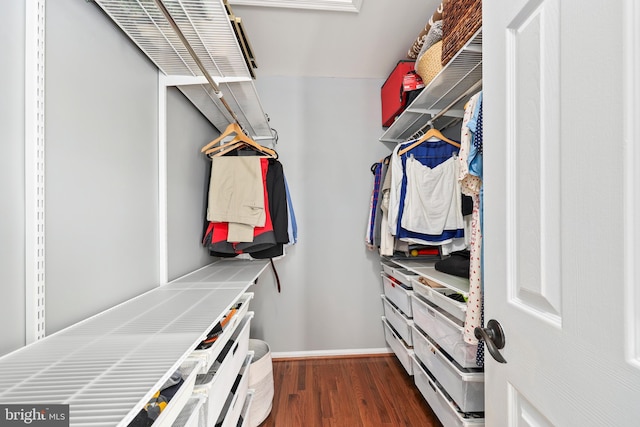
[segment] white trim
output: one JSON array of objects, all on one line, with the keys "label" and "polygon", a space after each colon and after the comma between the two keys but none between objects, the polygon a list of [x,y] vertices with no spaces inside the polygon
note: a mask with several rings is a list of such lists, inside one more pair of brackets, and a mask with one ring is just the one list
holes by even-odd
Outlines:
[{"label": "white trim", "polygon": [[636,240],[640,237],[640,228],[637,223],[637,218],[640,213],[640,172],[637,166],[640,161],[640,151],[635,145],[640,142],[638,135],[640,127],[636,119],[638,112],[638,96],[640,96],[640,80],[638,76],[640,69],[640,55],[637,51],[640,47],[640,32],[636,24],[640,16],[640,9],[634,0],[627,0],[624,5],[623,42],[624,53],[623,57],[624,107],[623,115],[625,182],[624,188],[625,200],[624,214],[626,235],[624,244],[625,268],[624,298],[625,304],[625,353],[627,361],[635,367],[640,368],[640,297],[640,293],[637,288],[637,282],[640,278],[638,265],[639,253]]},{"label": "white trim", "polygon": [[388,354],[393,354],[393,349],[386,347],[384,348],[349,349],[327,350],[303,351],[281,352],[272,352],[272,358],[303,358],[322,357],[343,356],[347,357],[354,356]]},{"label": "white trim", "polygon": [[25,108],[24,112],[25,148],[25,343],[29,344],[45,337],[45,193],[45,164],[44,160],[45,150],[45,109],[44,100],[45,78],[45,0],[28,0],[25,5]]},{"label": "white trim", "polygon": [[283,8],[308,9],[328,11],[349,12],[359,13],[363,0],[229,0],[230,5],[249,6],[278,7]]},{"label": "white trim", "polygon": [[169,259],[168,248],[168,182],[167,159],[167,80],[166,76],[162,71],[158,70],[158,203],[159,251],[159,273],[160,285],[164,285],[168,283],[169,279],[168,264]]}]

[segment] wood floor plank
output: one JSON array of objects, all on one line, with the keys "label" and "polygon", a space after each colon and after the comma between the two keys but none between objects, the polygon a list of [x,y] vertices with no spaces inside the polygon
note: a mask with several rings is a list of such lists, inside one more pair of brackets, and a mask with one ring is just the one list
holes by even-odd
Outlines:
[{"label": "wood floor plank", "polygon": [[284,359],[273,361],[274,387],[274,396],[272,412],[259,427],[443,427],[437,419],[413,383],[413,377],[409,376],[394,355],[377,355],[369,357],[345,358]]}]

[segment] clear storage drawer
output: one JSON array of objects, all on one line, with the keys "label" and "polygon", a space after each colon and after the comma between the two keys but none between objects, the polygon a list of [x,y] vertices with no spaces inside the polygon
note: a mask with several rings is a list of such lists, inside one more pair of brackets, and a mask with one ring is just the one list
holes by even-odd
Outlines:
[{"label": "clear storage drawer", "polygon": [[414,324],[423,331],[453,359],[463,368],[476,368],[476,363],[477,345],[472,345],[465,342],[463,338],[463,327],[459,325],[415,295],[412,295],[412,303]]},{"label": "clear storage drawer", "polygon": [[414,353],[416,357],[430,372],[463,412],[484,412],[484,374],[481,369],[469,369],[461,368],[446,356],[417,329],[418,328],[412,327],[414,347]]},{"label": "clear storage drawer", "polygon": [[417,387],[442,424],[447,427],[485,427],[484,416],[480,414],[470,414],[462,413],[439,386],[435,380],[414,356],[412,361],[414,372],[414,381]]},{"label": "clear storage drawer", "polygon": [[393,328],[405,342],[409,346],[413,346],[411,326],[413,325],[413,321],[409,319],[387,299],[385,295],[381,295],[383,303],[384,316]]},{"label": "clear storage drawer", "polygon": [[403,285],[395,280],[383,274],[382,277],[384,293],[387,298],[397,307],[403,312],[406,317],[412,318],[412,314],[411,295],[413,295],[413,291]]},{"label": "clear storage drawer", "polygon": [[402,340],[391,327],[384,316],[382,316],[382,320],[384,331],[386,341],[389,345],[409,375],[413,374],[412,370],[411,357],[413,354],[413,350],[406,347]]}]

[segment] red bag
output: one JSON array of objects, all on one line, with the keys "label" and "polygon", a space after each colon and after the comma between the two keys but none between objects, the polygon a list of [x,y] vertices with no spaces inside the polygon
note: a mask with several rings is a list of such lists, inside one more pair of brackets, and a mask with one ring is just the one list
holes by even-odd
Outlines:
[{"label": "red bag", "polygon": [[407,81],[407,88],[416,86],[413,90],[420,88],[421,79],[415,74],[414,67],[415,62],[408,60],[402,60],[397,63],[394,69],[386,80],[381,89],[382,121],[382,126],[387,127],[391,125],[399,114],[405,109],[408,104],[407,99],[407,92],[405,89],[405,76],[411,74]]}]

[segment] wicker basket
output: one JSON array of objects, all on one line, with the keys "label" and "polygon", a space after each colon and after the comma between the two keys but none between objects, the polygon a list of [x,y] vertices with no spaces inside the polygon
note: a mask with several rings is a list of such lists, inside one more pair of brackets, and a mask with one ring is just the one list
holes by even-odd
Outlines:
[{"label": "wicker basket", "polygon": [[429,47],[419,59],[415,67],[417,73],[422,79],[425,86],[429,84],[442,69],[441,56],[442,58],[442,48],[443,42],[439,41]]},{"label": "wicker basket", "polygon": [[449,0],[444,4],[443,19],[443,29],[442,66],[446,65],[465,44],[480,28],[482,24],[482,17],[481,0]]}]

